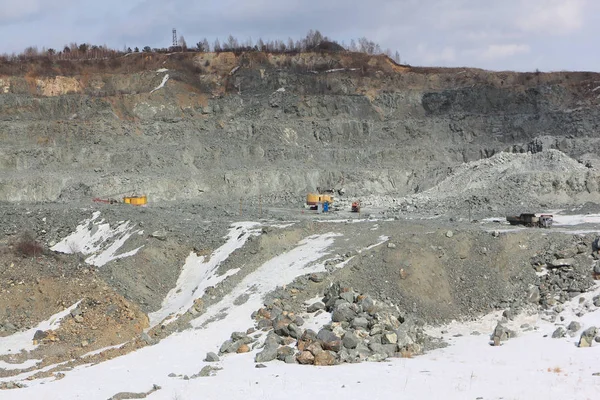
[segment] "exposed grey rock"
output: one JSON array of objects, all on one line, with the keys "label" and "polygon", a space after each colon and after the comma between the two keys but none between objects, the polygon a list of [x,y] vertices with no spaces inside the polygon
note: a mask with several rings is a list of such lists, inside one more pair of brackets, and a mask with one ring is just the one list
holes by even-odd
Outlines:
[{"label": "exposed grey rock", "polygon": [[502,325],[502,324],[498,323],[492,335],[492,339],[494,343],[494,345],[499,345],[501,341],[505,341],[516,336],[515,332],[512,331]]},{"label": "exposed grey rock", "polygon": [[311,313],[315,312],[319,310],[323,310],[326,308],[324,303],[320,302],[317,302],[312,304],[307,308],[307,312]]},{"label": "exposed grey rock", "polygon": [[33,340],[39,341],[45,339],[48,335],[45,331],[39,330],[37,330],[34,335],[33,338]]},{"label": "exposed grey rock", "polygon": [[168,234],[166,230],[158,230],[153,232],[150,235],[150,237],[163,241],[167,240]]},{"label": "exposed grey rock", "polygon": [[296,324],[292,323],[288,325],[289,336],[296,339],[300,338],[302,334],[302,331]]},{"label": "exposed grey rock", "polygon": [[385,344],[396,344],[398,340],[398,337],[396,333],[385,333],[382,337],[382,343]]},{"label": "exposed grey rock", "polygon": [[216,362],[220,361],[220,359],[218,355],[213,352],[208,352],[204,360],[206,362]]},{"label": "exposed grey rock", "polygon": [[292,357],[293,357],[295,352],[294,349],[288,346],[281,346],[277,351],[277,359],[281,361],[285,361],[286,358],[291,356]]},{"label": "exposed grey rock", "polygon": [[592,326],[584,331],[581,335],[579,340],[578,347],[591,347],[598,330],[596,327]]},{"label": "exposed grey rock", "polygon": [[309,276],[309,280],[313,282],[318,283],[323,282],[327,275],[326,273],[321,272],[318,272],[314,273]]},{"label": "exposed grey rock", "polygon": [[353,333],[349,332],[344,335],[344,336],[342,340],[343,344],[344,347],[348,349],[354,349],[358,346],[359,342],[359,341],[358,337]]},{"label": "exposed grey rock", "polygon": [[234,353],[236,352],[242,343],[240,342],[235,342],[231,340],[228,340],[223,343],[221,347],[220,346],[219,354]]},{"label": "exposed grey rock", "polygon": [[344,292],[340,293],[340,298],[343,299],[349,303],[354,303],[355,299],[355,295],[354,292],[350,291],[346,291],[348,292]]},{"label": "exposed grey rock", "polygon": [[581,329],[581,325],[580,323],[576,321],[573,321],[568,325],[567,330],[571,332],[576,332],[580,330]]},{"label": "exposed grey rock", "polygon": [[347,303],[340,305],[336,308],[335,308],[332,314],[332,321],[337,322],[351,322],[356,316],[356,312],[351,308],[351,304]]},{"label": "exposed grey rock", "polygon": [[221,368],[215,367],[208,365],[204,367],[203,367],[199,373],[198,376],[200,377],[204,377],[215,376],[217,371],[223,369]]},{"label": "exposed grey rock", "polygon": [[255,358],[255,362],[260,363],[268,362],[273,360],[277,358],[278,353],[278,349],[275,347],[265,347],[262,351],[256,354]]},{"label": "exposed grey rock", "polygon": [[548,264],[551,267],[566,267],[571,266],[575,264],[575,260],[573,258],[570,258],[566,259],[558,259],[550,261]]},{"label": "exposed grey rock", "polygon": [[147,334],[149,333],[143,332],[142,333],[139,338],[147,344],[150,345],[154,344],[154,340]]},{"label": "exposed grey rock", "polygon": [[563,327],[559,327],[553,332],[552,337],[553,338],[562,338],[566,336],[566,331]]},{"label": "exposed grey rock", "polygon": [[342,342],[340,338],[331,331],[325,329],[321,329],[317,335],[317,338],[325,350],[339,351],[342,346]]},{"label": "exposed grey rock", "polygon": [[357,317],[352,320],[351,325],[354,328],[367,328],[369,324],[368,320],[366,318],[362,317]]}]

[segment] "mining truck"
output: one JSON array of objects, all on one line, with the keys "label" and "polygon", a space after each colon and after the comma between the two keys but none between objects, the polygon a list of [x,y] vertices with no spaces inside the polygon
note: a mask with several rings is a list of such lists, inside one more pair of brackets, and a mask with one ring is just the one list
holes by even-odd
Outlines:
[{"label": "mining truck", "polygon": [[524,213],[517,216],[507,216],[506,218],[510,225],[523,225],[529,227],[534,227],[551,228],[553,221],[553,215],[547,214],[540,214],[539,216],[535,214]]}]

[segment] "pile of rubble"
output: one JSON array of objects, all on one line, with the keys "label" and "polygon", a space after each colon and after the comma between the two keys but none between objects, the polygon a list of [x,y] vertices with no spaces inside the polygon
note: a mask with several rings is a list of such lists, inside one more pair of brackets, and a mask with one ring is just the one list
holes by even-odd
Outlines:
[{"label": "pile of rubble", "polygon": [[[253,314],[256,324],[255,328],[250,328],[246,333],[236,332],[221,346],[220,353],[244,353],[261,346],[261,351],[256,354],[255,361],[261,363],[277,359],[283,362],[316,365],[334,365],[344,363],[355,363],[365,361],[382,361],[389,357],[408,357],[422,353],[424,344],[429,338],[423,333],[422,324],[405,318],[397,307],[384,304],[375,300],[368,295],[358,294],[350,288],[341,287],[338,282],[328,288],[321,302],[317,302],[308,306],[306,311],[310,314],[318,315],[328,311],[331,315],[331,321],[323,326],[318,331],[300,328],[305,324],[302,318],[289,311],[285,311],[280,307],[281,303],[276,301],[262,308]],[[206,361],[218,361],[216,355],[208,353]],[[267,332],[263,344],[258,340]]]},{"label": "pile of rubble", "polygon": [[540,280],[537,293],[531,291],[530,300],[535,300],[539,295],[539,304],[546,309],[558,306],[588,290],[594,285],[593,273],[594,265],[598,263],[591,258],[598,258],[598,248],[587,243],[585,238],[581,238],[576,244],[561,250],[533,257],[531,263],[538,274]]}]

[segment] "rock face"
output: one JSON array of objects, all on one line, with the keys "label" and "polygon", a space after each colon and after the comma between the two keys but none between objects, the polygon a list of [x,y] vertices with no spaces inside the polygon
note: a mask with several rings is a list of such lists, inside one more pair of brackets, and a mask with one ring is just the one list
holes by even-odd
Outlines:
[{"label": "rock face", "polygon": [[[594,73],[517,74],[467,70],[458,76],[455,70],[434,70],[393,66],[386,58],[331,54],[315,59],[313,55],[282,56],[278,66],[271,58],[249,53],[237,56],[207,53],[182,57],[182,61],[160,55],[152,55],[156,69],[167,66],[170,78],[165,87],[146,96],[161,84],[164,74],[132,65],[128,74],[103,67],[103,73],[77,65],[80,76],[67,71],[41,78],[33,86],[22,76],[3,77],[0,117],[5,151],[0,169],[0,201],[62,201],[130,191],[133,186],[153,195],[151,200],[197,199],[200,192],[206,200],[231,197],[263,195],[263,200],[291,202],[308,187],[332,187],[345,178],[344,188],[349,195],[386,194],[401,196],[427,189],[445,177],[449,167],[489,157],[503,150],[520,153],[559,149],[576,157],[599,150],[596,127],[600,116],[594,92],[581,90],[599,79]],[[210,66],[192,72],[186,65],[204,65],[208,60]],[[571,181],[571,190],[581,193],[587,190]],[[317,161],[314,168],[305,168],[308,157]],[[281,194],[281,182],[286,182],[287,194]],[[86,135],[79,134],[84,122]],[[308,64],[314,73],[305,74]]]}]

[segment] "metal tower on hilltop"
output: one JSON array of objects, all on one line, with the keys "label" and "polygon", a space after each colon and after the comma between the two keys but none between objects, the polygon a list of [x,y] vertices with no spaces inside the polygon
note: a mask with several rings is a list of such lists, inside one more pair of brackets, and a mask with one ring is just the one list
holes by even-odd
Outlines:
[{"label": "metal tower on hilltop", "polygon": [[178,45],[177,33],[175,28],[173,28],[172,33],[172,38],[173,42],[172,46],[175,47],[179,46]]}]

